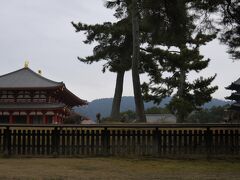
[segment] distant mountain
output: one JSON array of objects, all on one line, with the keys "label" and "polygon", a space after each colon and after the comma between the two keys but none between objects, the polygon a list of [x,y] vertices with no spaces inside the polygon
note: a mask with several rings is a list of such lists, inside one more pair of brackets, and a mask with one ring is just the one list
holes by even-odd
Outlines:
[{"label": "distant mountain", "polygon": [[218,99],[213,98],[211,101],[205,104],[204,104],[203,108],[208,109],[209,109],[214,106],[223,106],[231,103],[228,101],[226,101]]},{"label": "distant mountain", "polygon": [[[97,113],[101,113],[101,117],[106,117],[110,116],[113,98],[102,98],[104,99],[100,99],[94,100],[87,105],[89,106],[75,108],[75,111],[78,112],[84,116],[88,117],[94,120],[96,119],[96,115]],[[134,97],[130,96],[127,96],[122,98],[121,108],[121,112],[129,110],[135,111],[135,108]],[[207,103],[202,107],[206,108],[210,108],[214,106],[223,106],[229,103],[226,101],[221,100],[217,99],[213,99],[211,102]],[[160,105],[160,107],[165,107],[167,103],[168,104],[171,99],[171,97],[168,97],[164,99]],[[150,107],[157,106],[152,103],[154,102],[147,102],[149,103],[144,103],[145,109],[152,108]]]}]

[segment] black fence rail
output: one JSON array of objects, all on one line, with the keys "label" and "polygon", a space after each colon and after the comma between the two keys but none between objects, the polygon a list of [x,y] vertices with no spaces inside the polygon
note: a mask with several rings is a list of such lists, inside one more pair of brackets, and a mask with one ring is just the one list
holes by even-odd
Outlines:
[{"label": "black fence rail", "polygon": [[0,125],[0,153],[7,155],[24,155],[63,156],[102,156],[127,156],[131,155],[136,156],[154,156],[158,157],[165,156],[205,155],[209,156],[220,155],[239,155],[240,151],[240,124],[207,124],[203,125],[195,124],[165,124],[163,125],[133,124],[119,125],[79,125],[75,126],[59,125],[38,126],[26,125]]}]

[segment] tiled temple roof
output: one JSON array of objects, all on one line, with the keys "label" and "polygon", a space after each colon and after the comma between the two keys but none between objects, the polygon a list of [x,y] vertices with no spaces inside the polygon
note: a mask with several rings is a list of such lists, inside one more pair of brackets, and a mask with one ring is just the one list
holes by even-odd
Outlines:
[{"label": "tiled temple roof", "polygon": [[49,88],[58,87],[63,85],[63,82],[56,82],[48,79],[35,72],[28,68],[23,68],[16,71],[0,76],[0,88],[8,89],[11,88]]}]

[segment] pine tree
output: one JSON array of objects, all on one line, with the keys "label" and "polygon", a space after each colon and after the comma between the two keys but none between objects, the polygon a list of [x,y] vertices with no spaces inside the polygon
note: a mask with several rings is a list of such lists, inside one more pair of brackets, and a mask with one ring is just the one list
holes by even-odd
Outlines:
[{"label": "pine tree", "polygon": [[139,74],[139,68],[140,62],[139,64],[140,52],[140,41],[139,22],[139,14],[138,5],[139,5],[137,0],[132,0],[132,24],[132,28],[133,44],[133,48],[132,67],[132,76],[133,82],[134,98],[135,100],[137,121],[142,122],[146,122],[146,118],[144,112],[144,107],[142,95],[140,79]]},{"label": "pine tree", "polygon": [[222,29],[221,40],[224,43],[229,46],[228,53],[232,55],[232,59],[237,60],[239,60],[240,58],[240,5],[239,0],[225,0],[221,5],[221,7],[223,14],[222,24],[224,25]]},{"label": "pine tree", "polygon": [[[158,103],[159,103],[163,97],[170,95],[175,91],[173,98],[168,107],[177,116],[178,122],[183,122],[184,120],[192,111],[197,109],[206,102],[211,101],[211,94],[216,91],[217,87],[210,87],[211,82],[214,80],[215,76],[211,77],[205,79],[201,77],[193,82],[188,82],[187,75],[192,71],[198,72],[207,67],[209,60],[204,60],[199,51],[199,47],[215,38],[215,34],[207,35],[200,31],[196,32],[195,19],[195,14],[191,16],[187,7],[187,2],[183,0],[176,1],[168,1],[164,3],[165,9],[166,17],[165,29],[156,28],[158,31],[150,44],[153,44],[146,49],[152,55],[152,59],[156,62],[155,65],[158,65],[158,70],[155,68],[153,72],[150,71],[150,82],[143,85],[145,97]],[[166,72],[167,75],[162,75]],[[160,16],[159,21],[162,20]],[[157,23],[156,26],[160,26]]]},{"label": "pine tree", "polygon": [[116,72],[117,74],[115,89],[111,113],[111,118],[116,120],[120,120],[120,107],[122,95],[123,88],[123,84],[125,71],[128,71],[131,67],[132,42],[131,30],[129,32],[130,23],[127,18],[114,23],[107,22],[102,24],[90,25],[79,23],[78,24],[72,23],[78,33],[79,32],[84,31],[86,35],[86,39],[83,43],[90,44],[95,41],[99,44],[94,47],[93,55],[89,56],[85,58],[77,58],[81,61],[88,64],[92,64],[94,62],[103,61],[107,61],[103,66],[103,73],[108,69],[112,72]]},{"label": "pine tree", "polygon": [[[191,3],[191,7],[193,7],[195,12],[198,12],[202,14],[205,20],[205,24],[204,24],[207,28],[211,27],[212,28],[219,28],[219,29],[221,33],[220,38],[221,42],[222,42],[228,46],[228,50],[227,52],[231,55],[233,60],[235,60],[240,59],[240,49],[239,51],[240,45],[240,7],[239,0],[208,0],[194,1],[190,0],[189,3]],[[217,14],[217,18],[211,18],[211,14],[212,15],[216,16]],[[218,24],[218,26],[215,25]]]},{"label": "pine tree", "polygon": [[131,29],[133,41],[132,42],[132,64],[131,62],[132,68],[132,75],[133,85],[134,95],[136,110],[136,120],[139,122],[146,122],[146,118],[144,112],[144,105],[142,95],[140,80],[139,74],[140,62],[140,28],[139,30],[140,16],[139,7],[141,1],[137,0],[116,0],[114,1],[109,1],[106,3],[108,8],[115,8],[116,10],[115,17],[119,19],[126,17],[126,18],[131,19]]}]

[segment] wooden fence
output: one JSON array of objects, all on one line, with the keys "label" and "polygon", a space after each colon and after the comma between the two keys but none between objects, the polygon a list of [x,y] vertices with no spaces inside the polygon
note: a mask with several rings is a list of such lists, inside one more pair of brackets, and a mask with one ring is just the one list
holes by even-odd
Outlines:
[{"label": "wooden fence", "polygon": [[163,125],[147,124],[126,124],[122,125],[79,125],[75,126],[61,125],[53,125],[45,126],[39,125],[35,126],[29,125],[0,125],[0,152],[5,155],[56,156],[103,156],[154,156],[158,157],[165,156],[177,156],[200,155],[214,156],[215,155],[239,155],[240,151],[240,124],[207,124],[203,125],[195,124],[167,124]]}]

